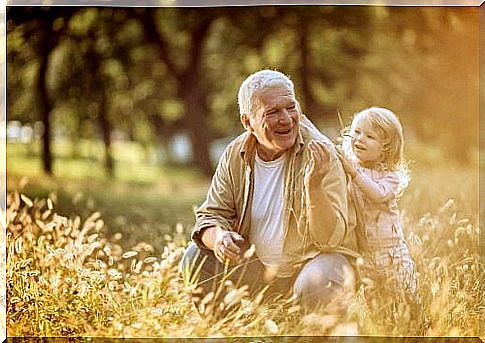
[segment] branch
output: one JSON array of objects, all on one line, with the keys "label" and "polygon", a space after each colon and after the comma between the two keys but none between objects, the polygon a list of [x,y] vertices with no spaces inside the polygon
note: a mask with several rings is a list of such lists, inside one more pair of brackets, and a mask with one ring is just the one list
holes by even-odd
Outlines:
[{"label": "branch", "polygon": [[168,50],[168,45],[163,34],[158,31],[156,23],[154,19],[154,11],[145,9],[138,17],[144,29],[144,34],[147,41],[157,46],[157,49],[159,57],[176,76],[180,75],[180,71],[177,67],[172,58],[170,58]]}]

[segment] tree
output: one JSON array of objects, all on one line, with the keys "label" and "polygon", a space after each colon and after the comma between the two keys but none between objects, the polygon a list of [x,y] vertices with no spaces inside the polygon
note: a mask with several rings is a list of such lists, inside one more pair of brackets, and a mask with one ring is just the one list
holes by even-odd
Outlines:
[{"label": "tree", "polygon": [[[202,62],[204,45],[215,16],[208,10],[199,9],[197,12],[191,9],[169,11],[168,9],[160,10],[147,9],[140,12],[140,20],[142,20],[146,39],[157,47],[158,56],[165,65],[176,83],[176,90],[175,95],[183,101],[184,110],[183,123],[189,132],[192,143],[194,162],[204,174],[211,176],[213,172],[209,154],[209,132],[206,120],[207,112],[207,94],[202,82],[203,78]],[[176,47],[169,40],[169,36],[159,29],[159,24],[173,25],[180,15],[185,17],[184,26],[181,31],[186,37],[186,47]]]},{"label": "tree", "polygon": [[36,86],[37,90],[38,112],[44,127],[42,138],[42,158],[44,171],[48,174],[53,174],[53,160],[51,148],[51,119],[52,103],[48,92],[46,78],[49,65],[49,59],[52,52],[57,45],[62,34],[66,27],[66,23],[73,14],[75,9],[44,8],[44,7],[31,8],[19,7],[9,7],[7,15],[10,26],[26,25],[23,31],[26,39],[36,42],[33,45],[39,61]]}]

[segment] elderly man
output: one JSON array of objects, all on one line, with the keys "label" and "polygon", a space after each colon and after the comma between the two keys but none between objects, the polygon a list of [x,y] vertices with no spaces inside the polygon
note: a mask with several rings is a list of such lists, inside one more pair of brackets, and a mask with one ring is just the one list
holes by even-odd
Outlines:
[{"label": "elderly man", "polygon": [[[186,281],[195,279],[202,291],[201,299],[211,291],[216,291],[219,282],[228,278],[240,286],[247,284],[251,292],[256,292],[268,285],[267,293],[284,295],[291,292],[307,312],[325,306],[338,295],[352,293],[355,283],[353,270],[347,257],[354,252],[346,243],[353,233],[348,231],[347,214],[346,177],[331,142],[311,125],[300,123],[300,119],[305,117],[300,112],[292,81],[282,73],[270,70],[263,70],[250,75],[241,85],[238,96],[240,118],[246,131],[229,144],[220,160],[205,201],[196,211],[196,222],[192,237],[195,244],[188,247],[182,261]],[[250,258],[243,253],[249,245],[254,245],[254,256]],[[228,274],[228,265],[236,268]],[[227,278],[220,277],[226,272]]]}]

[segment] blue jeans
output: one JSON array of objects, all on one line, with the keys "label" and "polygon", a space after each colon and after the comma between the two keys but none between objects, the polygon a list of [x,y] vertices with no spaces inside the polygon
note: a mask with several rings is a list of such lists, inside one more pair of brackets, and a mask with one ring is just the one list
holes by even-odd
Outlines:
[{"label": "blue jeans", "polygon": [[248,285],[250,296],[254,296],[265,287],[269,287],[265,294],[266,299],[276,296],[289,296],[294,295],[301,306],[303,312],[313,312],[319,309],[325,308],[332,311],[339,312],[345,309],[345,300],[352,296],[355,290],[355,276],[352,266],[345,256],[335,253],[320,254],[313,258],[306,261],[294,276],[285,278],[275,278],[269,281],[266,277],[265,268],[256,257],[237,265],[228,268],[218,261],[211,250],[201,249],[193,244],[188,246],[181,261],[181,265],[184,281],[188,283],[195,283],[202,292],[196,298],[203,299],[210,291],[215,293],[221,284],[229,280],[237,287]]}]

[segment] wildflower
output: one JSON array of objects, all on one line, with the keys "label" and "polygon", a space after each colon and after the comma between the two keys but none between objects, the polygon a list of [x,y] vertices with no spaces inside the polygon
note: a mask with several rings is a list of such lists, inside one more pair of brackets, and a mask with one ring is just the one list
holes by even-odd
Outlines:
[{"label": "wildflower", "polygon": [[25,204],[29,207],[33,207],[33,203],[32,200],[23,194],[21,195],[20,196],[20,197]]},{"label": "wildflower", "polygon": [[264,327],[266,332],[271,335],[275,335],[278,333],[279,329],[277,324],[271,319],[267,319],[265,322]]},{"label": "wildflower", "polygon": [[156,261],[158,259],[155,257],[149,257],[145,258],[143,262],[146,264],[150,264]]},{"label": "wildflower", "polygon": [[51,210],[49,210],[45,211],[41,216],[41,219],[44,220],[45,220],[50,216],[52,212]]},{"label": "wildflower", "polygon": [[454,203],[454,199],[450,198],[445,204],[443,207],[438,210],[439,213],[443,213],[444,212],[452,207]]},{"label": "wildflower", "polygon": [[101,229],[104,225],[104,221],[101,219],[100,219],[96,221],[95,224],[95,231],[100,231]]},{"label": "wildflower", "polygon": [[212,292],[210,292],[202,299],[201,304],[208,304],[213,299],[215,294]]},{"label": "wildflower", "polygon": [[179,234],[183,234],[184,230],[183,225],[181,223],[177,223],[175,229],[176,233]]},{"label": "wildflower", "polygon": [[89,236],[87,241],[89,242],[87,243],[91,243],[95,241],[99,236],[98,234],[94,234]]},{"label": "wildflower", "polygon": [[251,244],[250,248],[244,252],[244,256],[243,254],[244,259],[248,259],[254,255],[255,251],[255,245],[253,244]]},{"label": "wildflower", "polygon": [[19,237],[15,242],[15,250],[17,254],[20,254],[22,252],[22,248],[23,242],[22,237]]},{"label": "wildflower", "polygon": [[127,259],[135,256],[139,253],[135,251],[127,251],[129,252],[125,252],[122,256],[122,258]]}]

